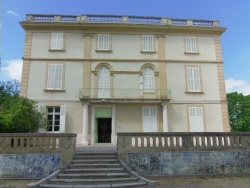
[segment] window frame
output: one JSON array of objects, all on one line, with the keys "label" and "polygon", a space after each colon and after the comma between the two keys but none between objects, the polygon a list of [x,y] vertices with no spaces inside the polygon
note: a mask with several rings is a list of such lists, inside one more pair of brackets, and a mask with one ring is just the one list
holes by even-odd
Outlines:
[{"label": "window frame", "polygon": [[[155,37],[154,35],[141,35],[141,52],[144,53],[155,53],[156,51],[155,52],[156,47],[155,46],[155,40],[156,42]],[[144,44],[149,41],[145,41],[150,37],[151,42],[150,40],[151,45],[150,46],[149,44],[150,48],[146,47],[148,45]]]},{"label": "window frame", "polygon": [[[203,105],[188,105],[187,108],[188,118],[189,132],[206,132],[207,130],[206,131],[205,116],[205,106]],[[198,128],[200,129],[201,128],[204,130],[193,131],[193,128],[195,128],[190,126],[193,126],[192,122],[194,122],[192,117],[196,117],[201,118],[202,116],[202,122],[201,120],[197,120],[197,119],[194,121],[201,121],[202,125],[203,126]],[[193,116],[191,116],[191,109],[193,109],[193,112],[196,113],[198,112],[198,108],[201,114],[196,114]],[[196,127],[197,129],[197,126]]]},{"label": "window frame", "polygon": [[[156,86],[155,71],[153,67],[149,66],[147,66],[143,67],[142,81],[143,93],[154,93],[156,90]],[[152,70],[152,74],[145,74],[145,72],[146,68],[150,68]],[[151,77],[150,79],[151,76],[154,82],[145,83],[145,80],[150,81]],[[147,88],[144,87],[147,86]],[[146,78],[148,79],[145,79]]]},{"label": "window frame", "polygon": [[[50,44],[49,51],[53,52],[54,51],[65,51],[65,47],[66,35],[64,32],[51,32],[50,37]],[[54,38],[53,39],[53,35],[57,34],[60,34],[62,35],[61,40],[63,40],[59,43],[61,43],[59,48],[57,48],[53,47],[53,42],[57,42],[53,40],[57,40]]]},{"label": "window frame", "polygon": [[[143,106],[142,109],[142,132],[158,132],[158,114],[157,107],[155,106]],[[145,115],[145,110],[149,111],[148,112],[148,115]],[[154,112],[154,116],[152,116],[152,109]],[[154,117],[154,121],[152,121],[152,117]]]},{"label": "window frame", "polygon": [[[47,65],[46,80],[45,87],[44,91],[65,91],[64,87],[65,77],[65,63],[48,63]],[[60,78],[61,76],[60,81],[61,82],[60,85],[61,87],[56,88],[55,86],[56,84],[55,80],[56,75],[54,75],[54,79],[52,81],[54,80],[54,83],[51,84],[55,87],[49,87],[50,77],[50,67],[54,65],[55,66],[61,65],[62,67],[61,73]]]},{"label": "window frame", "polygon": [[[110,34],[106,34],[102,33],[104,34],[97,34],[96,50],[98,52],[111,52],[112,50],[111,51],[112,47],[112,41],[111,36]],[[100,39],[101,41],[100,37],[102,36],[106,36],[109,38],[105,40],[107,41],[103,41],[102,43],[108,42],[108,48],[100,48]],[[101,44],[104,46],[105,46],[105,44]]]},{"label": "window frame", "polygon": [[[197,37],[193,36],[186,36],[185,39],[185,53],[188,54],[199,54],[198,45],[198,41]],[[192,44],[191,40],[195,40],[194,41]]]},{"label": "window frame", "polygon": [[[203,91],[202,82],[202,78],[201,67],[196,65],[188,65],[186,66],[185,67],[185,72],[186,76],[185,74],[186,84],[186,93],[204,93]],[[192,70],[192,75],[190,75],[190,73],[189,69],[191,69],[191,68],[196,70]],[[195,75],[194,71],[196,71],[196,73],[198,73],[198,77],[197,74],[195,76],[194,73]],[[194,88],[199,87],[196,89]],[[192,77],[189,77],[190,76]]]},{"label": "window frame", "polygon": [[[97,84],[98,94],[98,98],[110,98],[111,89],[110,85],[111,87],[110,72],[110,67],[106,65],[100,65],[97,74]],[[107,72],[102,72],[101,68],[105,68]],[[99,87],[102,85],[100,84],[104,84],[105,86],[103,87]],[[106,80],[101,80],[104,79]],[[106,83],[105,82],[107,81],[107,83]],[[107,88],[106,85],[106,84],[107,84]]]}]

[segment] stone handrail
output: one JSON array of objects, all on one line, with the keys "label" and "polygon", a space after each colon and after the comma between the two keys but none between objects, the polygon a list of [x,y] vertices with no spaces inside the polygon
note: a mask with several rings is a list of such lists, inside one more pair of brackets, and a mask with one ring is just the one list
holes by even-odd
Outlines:
[{"label": "stone handrail", "polygon": [[97,98],[106,99],[138,99],[166,99],[170,100],[172,98],[170,89],[155,89],[152,91],[143,90],[135,88],[114,88],[110,89],[104,88],[80,88],[79,91],[79,98],[82,99],[93,99]]},{"label": "stone handrail", "polygon": [[204,20],[180,19],[174,19],[162,17],[136,16],[131,16],[109,15],[54,15],[32,14],[27,14],[26,17],[26,21],[31,22],[56,22],[85,23],[113,23],[134,24],[144,24],[163,25],[184,26],[210,27],[216,27],[220,26],[218,21]]},{"label": "stone handrail", "polygon": [[250,133],[235,133],[211,132],[197,132],[183,133],[179,132],[165,133],[155,133],[117,133],[118,138],[117,142],[118,154],[119,158],[124,161],[127,161],[127,154],[130,152],[150,152],[177,151],[199,151],[230,150],[250,150]]},{"label": "stone handrail", "polygon": [[62,163],[63,165],[66,161],[71,160],[75,151],[76,139],[76,134],[56,133],[3,133],[5,134],[0,134],[0,154],[22,154],[47,153],[58,153],[62,155]]}]

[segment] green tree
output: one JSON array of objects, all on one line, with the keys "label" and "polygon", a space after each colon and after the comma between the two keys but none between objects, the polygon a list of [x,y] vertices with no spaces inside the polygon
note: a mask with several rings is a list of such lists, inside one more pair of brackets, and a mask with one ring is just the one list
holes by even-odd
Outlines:
[{"label": "green tree", "polygon": [[228,105],[229,117],[229,122],[231,127],[231,131],[236,132],[243,132],[250,131],[250,95],[248,95],[246,96],[241,93],[233,92],[227,94]]},{"label": "green tree", "polygon": [[45,120],[42,114],[36,111],[37,104],[36,102],[27,98],[21,97],[19,96],[19,92],[20,84],[17,80],[12,80],[14,81],[0,82],[0,133],[19,133],[36,132],[38,129],[38,127],[45,126]]}]

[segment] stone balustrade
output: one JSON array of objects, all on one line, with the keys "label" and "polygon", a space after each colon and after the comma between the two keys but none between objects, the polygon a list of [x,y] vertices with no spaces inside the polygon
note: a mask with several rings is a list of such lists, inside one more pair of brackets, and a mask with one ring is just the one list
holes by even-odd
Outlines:
[{"label": "stone balustrade", "polygon": [[177,132],[171,133],[117,133],[118,138],[117,143],[118,155],[121,160],[127,161],[127,154],[133,152],[160,152],[165,151],[169,152],[182,151],[186,152],[195,151],[217,151],[215,150],[231,151],[250,150],[250,133],[232,133],[204,132],[200,133],[196,132]]},{"label": "stone balustrade", "polygon": [[0,154],[35,154],[37,153],[42,154],[40,153],[52,154],[56,153],[57,154],[61,154],[61,162],[62,164],[69,160],[71,160],[75,151],[76,138],[76,134],[72,134],[40,133],[16,133],[12,134],[10,133],[6,133],[4,134],[0,134]]},{"label": "stone balustrade", "polygon": [[208,27],[218,27],[219,25],[219,21],[203,20],[179,19],[175,19],[160,17],[156,17],[134,16],[130,16],[108,15],[53,15],[31,14],[27,14],[26,19],[26,21],[33,22],[56,22],[85,23],[83,22],[90,23],[113,23],[134,24],[144,24],[163,25],[184,26]]}]

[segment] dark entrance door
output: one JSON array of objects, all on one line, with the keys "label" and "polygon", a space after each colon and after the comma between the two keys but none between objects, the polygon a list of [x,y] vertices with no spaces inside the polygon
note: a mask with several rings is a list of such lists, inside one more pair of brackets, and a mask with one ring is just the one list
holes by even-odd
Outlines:
[{"label": "dark entrance door", "polygon": [[98,143],[111,143],[111,126],[112,118],[98,118]]}]

